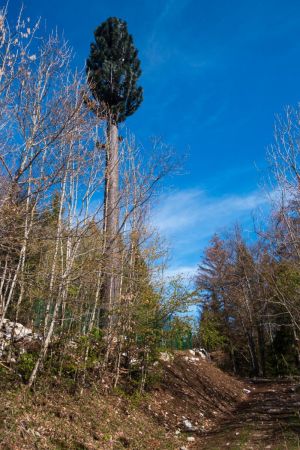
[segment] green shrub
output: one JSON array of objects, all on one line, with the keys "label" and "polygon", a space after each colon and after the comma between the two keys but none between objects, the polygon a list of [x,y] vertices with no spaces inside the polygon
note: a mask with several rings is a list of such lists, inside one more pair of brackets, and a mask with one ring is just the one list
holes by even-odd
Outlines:
[{"label": "green shrub", "polygon": [[23,380],[26,382],[28,381],[35,365],[37,358],[35,354],[31,353],[24,353],[20,355],[17,365],[17,372],[21,375]]}]

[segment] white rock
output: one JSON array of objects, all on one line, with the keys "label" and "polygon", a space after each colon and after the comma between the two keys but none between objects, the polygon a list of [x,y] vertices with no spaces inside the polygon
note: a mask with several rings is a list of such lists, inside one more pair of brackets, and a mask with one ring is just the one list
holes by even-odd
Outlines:
[{"label": "white rock", "polygon": [[187,419],[183,421],[183,425],[186,431],[188,431],[193,432],[197,430],[197,428]]},{"label": "white rock", "polygon": [[171,353],[165,352],[161,352],[159,358],[162,361],[167,362],[171,362],[173,359],[173,355],[169,354]]},{"label": "white rock", "polygon": [[25,350],[25,344],[27,344],[34,340],[41,340],[42,338],[37,333],[33,333],[31,329],[26,327],[22,324],[17,322],[10,321],[9,319],[2,319],[2,325],[0,331],[0,357],[4,358],[8,347],[13,343],[17,343],[20,351],[22,354]]},{"label": "white rock", "polygon": [[130,360],[130,364],[134,364],[138,363],[138,359],[134,358],[131,358]]},{"label": "white rock", "polygon": [[209,353],[203,348],[198,348],[200,349],[194,349],[195,355],[198,356],[202,359],[204,359],[209,361],[210,359]]},{"label": "white rock", "polygon": [[191,436],[190,435],[187,439],[188,442],[194,442],[195,440],[195,438]]}]

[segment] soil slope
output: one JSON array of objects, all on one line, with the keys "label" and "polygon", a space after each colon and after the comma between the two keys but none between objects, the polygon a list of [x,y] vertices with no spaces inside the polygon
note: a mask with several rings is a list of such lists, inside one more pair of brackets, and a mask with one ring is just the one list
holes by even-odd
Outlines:
[{"label": "soil slope", "polygon": [[297,438],[299,431],[300,387],[295,381],[270,382],[242,382],[224,373],[212,364],[187,352],[178,352],[173,359],[161,363],[155,368],[159,375],[156,385],[143,397],[139,395],[128,397],[119,390],[112,393],[104,393],[100,383],[86,389],[80,394],[71,394],[60,386],[42,386],[34,393],[30,393],[23,387],[2,388],[0,394],[0,448],[10,450],[52,449],[71,450],[145,449],[177,450],[181,448],[207,450],[232,449],[294,449],[299,448]]}]

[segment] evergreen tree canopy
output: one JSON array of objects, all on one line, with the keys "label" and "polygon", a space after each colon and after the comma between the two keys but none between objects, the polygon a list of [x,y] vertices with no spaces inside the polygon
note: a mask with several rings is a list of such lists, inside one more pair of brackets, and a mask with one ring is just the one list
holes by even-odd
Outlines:
[{"label": "evergreen tree canopy", "polygon": [[141,74],[140,61],[138,58],[138,52],[134,46],[133,39],[127,29],[127,23],[123,20],[117,18],[111,17],[101,24],[94,32],[95,42],[91,43],[90,50],[90,55],[87,61],[87,69],[88,81],[93,95],[97,102],[101,103],[107,113],[111,114],[113,120],[117,123],[124,121],[127,117],[134,113],[141,103],[143,99],[143,89],[137,85],[137,80]]}]

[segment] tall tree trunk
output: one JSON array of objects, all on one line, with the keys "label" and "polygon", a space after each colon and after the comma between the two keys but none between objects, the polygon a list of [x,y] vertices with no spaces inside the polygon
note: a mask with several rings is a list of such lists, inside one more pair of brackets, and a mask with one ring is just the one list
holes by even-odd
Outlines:
[{"label": "tall tree trunk", "polygon": [[252,367],[252,374],[255,376],[259,376],[259,366],[258,362],[257,353],[255,342],[253,335],[252,330],[248,331],[247,332],[248,346],[251,359]]},{"label": "tall tree trunk", "polygon": [[104,328],[109,329],[114,321],[114,315],[113,311],[118,301],[119,293],[120,278],[118,273],[119,265],[119,241],[118,237],[119,227],[119,163],[118,140],[118,127],[110,117],[107,124],[106,164],[105,190],[104,207],[104,224],[105,246],[105,267],[104,290],[104,298],[102,304],[102,324]]},{"label": "tall tree trunk", "polygon": [[258,343],[259,349],[259,376],[265,377],[266,373],[266,357],[265,352],[266,346],[265,339],[264,324],[260,322],[257,326]]}]

